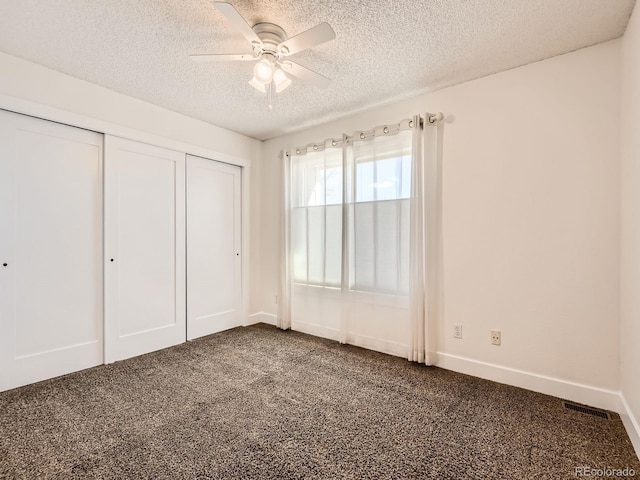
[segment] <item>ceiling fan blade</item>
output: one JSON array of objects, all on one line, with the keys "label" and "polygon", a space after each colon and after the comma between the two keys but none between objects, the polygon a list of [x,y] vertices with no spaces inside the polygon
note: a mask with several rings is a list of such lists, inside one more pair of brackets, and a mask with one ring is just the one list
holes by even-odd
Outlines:
[{"label": "ceiling fan blade", "polygon": [[191,60],[201,63],[209,62],[232,61],[249,61],[258,59],[254,55],[248,54],[196,54],[188,56]]},{"label": "ceiling fan blade", "polygon": [[235,8],[231,4],[224,2],[215,2],[214,5],[227,19],[250,43],[256,42],[262,46],[262,43],[260,39],[251,27]]},{"label": "ceiling fan blade", "polygon": [[316,86],[322,89],[328,87],[331,81],[330,79],[294,62],[287,61],[282,63],[281,66],[284,72],[290,74]]},{"label": "ceiling fan blade", "polygon": [[[284,55],[290,55],[315,46],[331,40],[335,38],[335,33],[331,26],[328,23],[324,22],[282,42],[277,48]],[[286,53],[282,50],[286,48]]]}]

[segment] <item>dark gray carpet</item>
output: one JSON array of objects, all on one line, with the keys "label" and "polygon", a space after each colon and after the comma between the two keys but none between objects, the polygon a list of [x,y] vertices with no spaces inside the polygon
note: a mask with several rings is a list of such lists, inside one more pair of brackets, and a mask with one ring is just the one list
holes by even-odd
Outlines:
[{"label": "dark gray carpet", "polygon": [[283,332],[264,325],[231,330],[137,358],[91,369],[0,394],[0,478],[103,479],[301,479],[410,479],[551,479],[574,478],[574,466],[632,468],[640,477],[640,465],[617,414],[608,420],[564,409],[559,399],[442,370],[409,363],[405,360],[293,332]]}]

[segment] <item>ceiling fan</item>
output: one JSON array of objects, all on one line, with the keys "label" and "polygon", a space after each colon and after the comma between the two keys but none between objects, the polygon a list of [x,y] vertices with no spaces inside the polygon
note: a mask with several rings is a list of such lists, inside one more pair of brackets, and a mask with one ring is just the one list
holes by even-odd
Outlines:
[{"label": "ceiling fan", "polygon": [[272,23],[261,22],[251,27],[235,8],[231,4],[224,2],[214,2],[214,5],[226,18],[250,43],[253,49],[253,54],[204,54],[190,55],[191,59],[198,62],[240,61],[256,61],[253,72],[255,77],[248,83],[261,92],[270,94],[273,87],[278,94],[291,84],[291,80],[288,75],[299,78],[320,88],[326,88],[332,80],[288,59],[289,56],[326,42],[335,38],[335,33],[329,24],[324,22],[293,37],[289,38],[281,27]]}]

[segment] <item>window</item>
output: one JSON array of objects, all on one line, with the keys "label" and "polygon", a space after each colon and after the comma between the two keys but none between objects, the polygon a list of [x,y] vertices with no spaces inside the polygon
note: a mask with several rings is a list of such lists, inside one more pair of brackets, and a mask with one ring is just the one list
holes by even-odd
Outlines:
[{"label": "window", "polygon": [[354,201],[352,220],[353,227],[351,249],[353,259],[350,278],[351,283],[350,288],[355,290],[408,295],[409,261],[409,215],[411,188],[411,131],[405,131],[390,137],[377,137],[368,141],[355,143],[353,149],[353,160],[355,164]]},{"label": "window", "polygon": [[305,155],[294,157],[292,163],[292,197],[293,205],[291,221],[294,282],[298,283],[339,288],[341,283],[342,241],[342,191],[343,187],[342,174],[343,170],[341,149],[329,149],[319,152],[311,152]]},{"label": "window", "polygon": [[[342,264],[343,234],[346,234],[349,259],[348,286],[349,290],[401,295],[408,295],[409,257],[409,206],[411,191],[411,130],[406,130],[391,136],[377,136],[369,140],[359,141],[348,147],[343,166],[343,149],[331,148],[292,157],[292,215],[291,220],[293,263],[294,282],[315,286],[340,288],[342,280]],[[343,216],[348,215],[348,231],[343,233]]]}]

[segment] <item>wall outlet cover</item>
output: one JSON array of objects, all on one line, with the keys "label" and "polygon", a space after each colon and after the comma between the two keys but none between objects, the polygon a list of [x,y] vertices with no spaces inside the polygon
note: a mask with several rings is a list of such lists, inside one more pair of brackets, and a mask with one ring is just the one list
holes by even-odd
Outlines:
[{"label": "wall outlet cover", "polygon": [[461,339],[462,337],[462,325],[460,324],[454,324],[454,338]]}]

